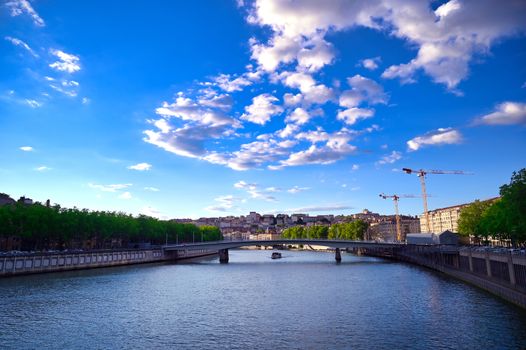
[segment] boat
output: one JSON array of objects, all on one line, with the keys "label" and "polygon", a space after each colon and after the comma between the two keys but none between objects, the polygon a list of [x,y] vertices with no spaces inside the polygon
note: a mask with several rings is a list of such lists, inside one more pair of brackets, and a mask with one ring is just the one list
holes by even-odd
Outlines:
[{"label": "boat", "polygon": [[282,256],[280,252],[273,252],[271,256],[272,259],[280,259]]}]

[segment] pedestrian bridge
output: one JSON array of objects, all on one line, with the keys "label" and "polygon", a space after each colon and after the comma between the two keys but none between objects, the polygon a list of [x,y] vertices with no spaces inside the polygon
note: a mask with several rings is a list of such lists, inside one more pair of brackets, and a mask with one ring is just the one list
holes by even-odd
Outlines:
[{"label": "pedestrian bridge", "polygon": [[401,247],[406,245],[403,243],[393,243],[369,241],[339,240],[315,239],[279,239],[275,240],[244,240],[203,242],[168,245],[162,246],[165,253],[177,256],[178,252],[185,252],[195,250],[218,251],[221,263],[227,263],[229,259],[228,250],[238,248],[252,246],[277,246],[300,245],[314,245],[335,248],[335,260],[341,262],[341,249],[377,248],[378,249],[392,249]]}]

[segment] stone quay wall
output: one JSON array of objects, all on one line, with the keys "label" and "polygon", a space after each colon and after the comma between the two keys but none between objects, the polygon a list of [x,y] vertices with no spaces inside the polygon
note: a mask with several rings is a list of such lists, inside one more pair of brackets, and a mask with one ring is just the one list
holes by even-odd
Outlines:
[{"label": "stone quay wall", "polygon": [[367,255],[389,258],[422,266],[435,270],[476,286],[500,297],[523,308],[526,308],[526,256],[517,254],[505,253],[496,253],[488,251],[482,252],[475,249],[459,249],[458,247],[446,246],[408,245],[402,248],[388,249],[362,249],[358,252]]},{"label": "stone quay wall", "polygon": [[200,250],[190,251],[178,256],[164,254],[162,248],[157,249],[121,250],[83,252],[69,253],[65,252],[55,253],[46,253],[22,255],[10,256],[0,256],[0,277],[7,276],[53,272],[97,268],[137,264],[161,262],[173,260],[174,261],[216,254],[217,252],[206,250]]}]

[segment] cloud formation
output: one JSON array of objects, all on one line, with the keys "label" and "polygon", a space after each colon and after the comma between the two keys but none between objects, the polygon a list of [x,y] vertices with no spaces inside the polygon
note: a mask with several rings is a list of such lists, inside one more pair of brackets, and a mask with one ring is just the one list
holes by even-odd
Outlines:
[{"label": "cloud formation", "polygon": [[[427,1],[407,0],[402,4],[395,0],[336,0],[327,2],[307,0],[257,0],[240,7],[249,23],[266,30],[248,40],[251,62],[245,66],[246,71],[235,74],[222,73],[197,82],[185,92],[179,92],[172,102],[165,102],[155,110],[158,118],[147,121],[152,127],[144,131],[144,141],[177,155],[197,159],[241,171],[266,168],[276,170],[291,166],[331,164],[356,154],[360,135],[381,129],[376,125],[349,130],[365,124],[389,103],[390,96],[379,82],[360,74],[349,75],[343,83],[340,77],[329,77],[330,69],[323,69],[336,62],[338,52],[330,40],[332,33],[361,27],[387,34],[410,45],[417,53],[407,61],[391,63],[381,74],[386,79],[396,78],[405,83],[416,81],[417,73],[422,72],[435,82],[456,93],[458,84],[468,76],[470,62],[489,53],[494,42],[525,30],[526,5],[515,2],[499,3],[498,7],[490,0],[472,2],[451,0],[438,7]],[[406,143],[411,152],[430,145],[459,143],[463,138],[457,129],[441,129],[413,138]],[[362,59],[358,65],[370,71],[378,69],[382,59],[377,56]],[[396,161],[402,155],[395,151],[379,160],[376,164],[388,164]],[[321,120],[326,130],[319,125]]]},{"label": "cloud formation", "polygon": [[128,166],[127,169],[141,171],[147,171],[151,169],[152,165],[148,163],[146,163],[142,162],[144,163],[139,163],[134,165]]},{"label": "cloud formation", "polygon": [[130,192],[126,191],[127,192],[124,192],[118,196],[118,198],[127,200],[132,199],[132,194]]},{"label": "cloud formation", "polygon": [[125,184],[118,184],[102,185],[98,184],[88,183],[88,187],[99,190],[105,192],[116,192],[120,190],[125,189],[132,186],[133,185],[129,183]]},{"label": "cloud formation", "polygon": [[74,73],[80,70],[81,68],[79,63],[80,59],[79,57],[71,54],[66,53],[60,50],[55,49],[51,49],[50,51],[52,55],[56,56],[59,60],[53,63],[49,64],[49,68],[50,67],[56,70],[70,73]]},{"label": "cloud formation", "polygon": [[206,207],[205,210],[210,211],[221,212],[225,212],[230,210],[235,209],[235,203],[239,201],[240,201],[240,199],[231,195],[227,195],[223,196],[215,197],[214,201],[218,202],[218,204]]},{"label": "cloud formation", "polygon": [[295,186],[287,190],[288,193],[294,194],[309,190],[311,188],[309,187],[303,187]]},{"label": "cloud formation", "polygon": [[369,70],[375,70],[378,68],[378,64],[381,62],[381,58],[379,56],[377,57],[364,59],[360,61],[360,65]]},{"label": "cloud formation", "polygon": [[35,25],[42,27],[46,25],[44,21],[33,8],[28,0],[10,0],[5,3],[5,5],[10,11],[12,17],[18,16],[24,14],[28,15],[32,20]]},{"label": "cloud formation", "polygon": [[280,192],[280,189],[274,187],[270,187],[265,189],[261,188],[258,184],[254,183],[248,183],[244,181],[239,181],[233,185],[238,189],[244,190],[254,199],[259,199],[264,200],[270,202],[274,202],[278,200],[274,197],[268,193]]},{"label": "cloud formation", "polygon": [[516,102],[504,102],[497,105],[494,112],[480,117],[476,121],[477,124],[495,125],[526,125],[526,103]]},{"label": "cloud formation", "polygon": [[401,159],[403,157],[402,156],[401,152],[396,151],[392,151],[391,153],[382,157],[377,163],[377,164],[381,165],[388,164],[392,164]]},{"label": "cloud formation", "polygon": [[[409,0],[401,4],[391,0],[366,0],[349,2],[344,0],[336,0],[327,2],[303,0],[292,2],[284,0],[257,0],[254,5],[248,18],[250,23],[270,27],[274,33],[266,44],[251,40],[252,56],[264,70],[275,71],[279,66],[298,62],[297,70],[306,70],[298,61],[299,52],[311,46],[316,48],[320,45],[331,45],[323,39],[328,32],[339,31],[358,26],[386,32],[415,46],[418,50],[416,57],[406,63],[392,65],[383,74],[383,78],[398,78],[405,82],[413,82],[415,73],[421,69],[436,82],[444,85],[449,89],[454,89],[468,74],[468,65],[474,55],[487,53],[494,42],[503,37],[514,35],[525,30],[526,5],[520,1],[495,2],[491,0],[471,1],[452,0],[433,10],[429,1]],[[319,60],[318,69],[331,62],[332,56],[325,54]]]},{"label": "cloud formation", "polygon": [[283,112],[283,108],[280,106],[273,103],[280,101],[277,98],[267,93],[256,96],[252,100],[252,104],[246,107],[245,108],[245,113],[241,117],[242,120],[246,120],[256,124],[263,125],[269,121],[273,116],[281,114]]},{"label": "cloud formation", "polygon": [[354,207],[346,205],[334,204],[335,205],[313,206],[309,206],[290,209],[285,210],[282,212],[287,213],[299,213],[308,214],[314,212],[326,212],[345,211],[349,210],[354,209]]},{"label": "cloud formation", "polygon": [[6,36],[5,39],[6,40],[10,42],[14,45],[20,47],[21,47],[31,54],[33,57],[38,58],[39,56],[35,52],[28,44],[21,40],[20,39],[8,36]]},{"label": "cloud formation", "polygon": [[440,128],[436,130],[429,132],[424,135],[416,137],[406,142],[410,152],[411,151],[416,151],[423,147],[428,146],[440,145],[447,144],[458,144],[462,142],[462,137],[461,133],[457,130],[452,128]]}]

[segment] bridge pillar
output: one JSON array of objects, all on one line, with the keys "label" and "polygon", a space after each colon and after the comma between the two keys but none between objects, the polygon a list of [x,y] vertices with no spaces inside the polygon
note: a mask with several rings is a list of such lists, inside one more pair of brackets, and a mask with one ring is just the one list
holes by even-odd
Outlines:
[{"label": "bridge pillar", "polygon": [[222,249],[218,251],[219,255],[220,264],[221,263],[228,263],[229,259],[229,256],[228,249]]},{"label": "bridge pillar", "polygon": [[335,258],[336,262],[340,263],[342,259],[341,257],[341,253],[340,248],[336,248],[335,253]]}]

